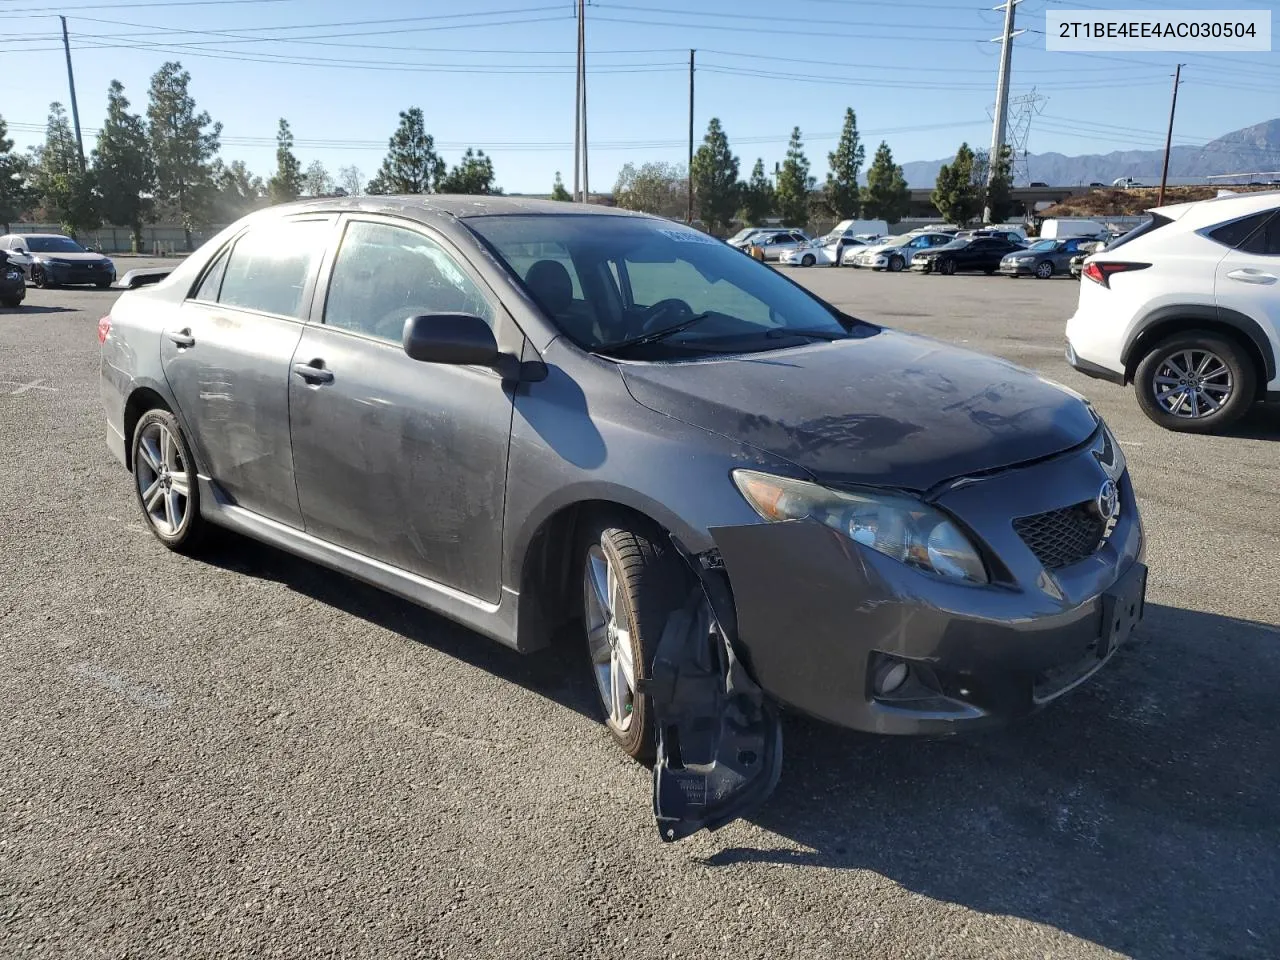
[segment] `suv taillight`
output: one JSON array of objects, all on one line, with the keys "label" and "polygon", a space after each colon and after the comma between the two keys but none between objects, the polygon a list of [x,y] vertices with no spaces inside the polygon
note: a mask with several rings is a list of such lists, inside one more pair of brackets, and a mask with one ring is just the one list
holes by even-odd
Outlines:
[{"label": "suv taillight", "polygon": [[1082,276],[1109,289],[1111,276],[1120,273],[1149,268],[1151,264],[1124,262],[1102,262],[1091,262],[1086,264]]},{"label": "suv taillight", "polygon": [[105,315],[98,321],[98,337],[100,345],[104,344],[111,330],[111,319],[110,315]]}]

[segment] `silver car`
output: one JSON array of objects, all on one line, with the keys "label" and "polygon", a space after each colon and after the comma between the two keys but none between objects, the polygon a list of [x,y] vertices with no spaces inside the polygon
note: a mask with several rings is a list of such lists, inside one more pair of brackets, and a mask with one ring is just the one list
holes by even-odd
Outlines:
[{"label": "silver car", "polygon": [[1122,450],[1084,398],[1003,361],[848,317],[775,271],[684,225],[621,210],[514,198],[420,196],[333,198],[267,208],[225,229],[157,284],[125,292],[99,324],[105,439],[130,476],[141,516],[161,544],[192,553],[213,526],[243,533],[405,597],[524,652],[575,632],[608,732],[630,757],[654,760],[654,811],[664,840],[725,823],[769,795],[781,771],[780,703],[843,727],[889,734],[947,734],[1009,721],[1041,707],[1103,668],[1140,619],[1145,588],[1142,529]]}]

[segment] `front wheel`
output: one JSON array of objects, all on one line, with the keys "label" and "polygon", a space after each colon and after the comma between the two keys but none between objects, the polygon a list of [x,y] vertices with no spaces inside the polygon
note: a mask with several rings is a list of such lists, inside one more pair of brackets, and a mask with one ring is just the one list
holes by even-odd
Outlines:
[{"label": "front wheel", "polygon": [[1134,383],[1140,408],[1153,422],[1172,431],[1194,433],[1211,433],[1227,427],[1242,417],[1253,404],[1257,389],[1257,373],[1250,359],[1234,341],[1209,331],[1190,331],[1172,337],[1156,345],[1143,359],[1135,372]]},{"label": "front wheel", "polygon": [[39,288],[47,288],[53,286],[48,280],[47,276],[43,268],[33,266],[31,275],[33,285]]},{"label": "front wheel", "polygon": [[801,265],[807,267],[815,266],[816,258],[810,254],[805,254],[801,260]]},{"label": "front wheel", "polygon": [[1038,264],[1035,269],[1035,276],[1039,279],[1046,280],[1051,278],[1054,274],[1054,267],[1051,261],[1045,261]]},{"label": "front wheel", "polygon": [[0,300],[0,304],[7,308],[16,308],[20,307],[23,301],[23,298],[7,298]]},{"label": "front wheel", "polygon": [[939,268],[941,273],[946,276],[951,276],[955,274],[957,267],[956,262],[952,259],[949,258],[942,261]]},{"label": "front wheel", "polygon": [[888,268],[890,272],[900,272],[904,269],[905,261],[901,256],[894,255],[896,256],[891,257],[888,264]]},{"label": "front wheel", "polygon": [[616,744],[629,756],[644,763],[652,760],[655,750],[654,720],[648,695],[638,692],[641,681],[649,677],[654,655],[669,615],[682,606],[688,591],[683,562],[658,530],[640,522],[620,517],[601,520],[589,527],[580,545],[583,588],[583,615],[588,655],[605,723]]},{"label": "front wheel", "polygon": [[163,409],[153,409],[143,415],[135,428],[132,445],[132,460],[137,501],[150,530],[164,545],[177,552],[190,553],[199,547],[207,534],[207,522],[200,514],[197,472],[189,447],[173,414]]}]

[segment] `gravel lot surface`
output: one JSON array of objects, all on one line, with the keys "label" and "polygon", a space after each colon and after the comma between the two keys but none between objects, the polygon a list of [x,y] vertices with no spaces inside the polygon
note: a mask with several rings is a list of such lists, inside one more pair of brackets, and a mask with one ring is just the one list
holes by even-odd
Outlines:
[{"label": "gravel lot surface", "polygon": [[117,296],[108,290],[31,290],[25,307],[0,313],[0,933],[0,957],[643,957],[1272,958],[1280,951],[1280,512],[1280,412],[1260,410],[1229,438],[1165,434],[1141,417],[1130,391],[1078,377],[1062,360],[1062,327],[1076,300],[1075,282],[875,275],[849,269],[813,269],[792,275],[857,315],[1010,357],[1089,395],[1124,442],[1146,517],[1151,573],[1148,618],[1134,643],[1090,684],[1011,730],[946,742],[879,741],[788,717],[784,779],[771,801],[748,820],[676,845],[660,844],[650,816],[650,774],[619,755],[595,719],[590,676],[576,646],[524,658],[410,605],[273,550],[232,538],[202,561],[169,554],[142,527],[126,473],[107,454],[98,397],[96,322]]}]

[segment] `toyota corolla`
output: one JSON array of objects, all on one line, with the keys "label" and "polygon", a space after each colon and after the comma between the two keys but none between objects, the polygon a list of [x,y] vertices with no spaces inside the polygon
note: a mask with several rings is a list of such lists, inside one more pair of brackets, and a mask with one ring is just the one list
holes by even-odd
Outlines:
[{"label": "toyota corolla", "polygon": [[258,212],[225,229],[158,284],[125,293],[99,325],[107,443],[131,474],[141,515],[162,544],[194,552],[212,525],[241,532],[410,599],[521,651],[536,651],[575,623],[607,731],[630,757],[654,761],[656,818],[665,840],[724,823],[769,795],[781,768],[780,705],[841,726],[887,734],[947,734],[1022,717],[1085,680],[1110,659],[1143,614],[1143,533],[1121,448],[1084,399],[1012,364],[847,316],[773,270],[686,226],[623,211],[514,198],[430,197],[322,199]]}]

